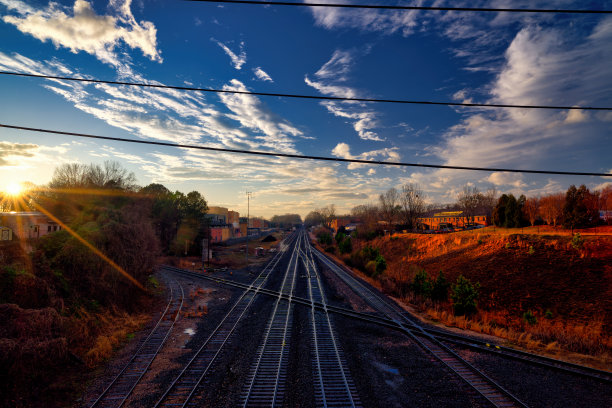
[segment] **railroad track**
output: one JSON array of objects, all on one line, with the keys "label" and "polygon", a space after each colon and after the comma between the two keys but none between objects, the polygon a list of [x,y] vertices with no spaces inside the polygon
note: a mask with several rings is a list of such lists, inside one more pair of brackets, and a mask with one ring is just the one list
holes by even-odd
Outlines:
[{"label": "railroad track", "polygon": [[317,250],[316,256],[335,273],[357,294],[367,301],[371,306],[394,322],[416,343],[455,373],[495,407],[527,407],[524,403],[496,382],[461,357],[453,350],[429,333],[425,331],[421,325],[416,323],[412,317],[406,313],[391,305],[344,270],[331,261]]},{"label": "railroad track", "polygon": [[[253,302],[261,289],[267,281],[269,276],[285,253],[286,247],[283,242],[279,251],[256,278],[241,295],[228,312],[191,359],[170,385],[155,405],[155,407],[177,407],[196,406],[200,397],[197,392],[200,385],[220,354],[223,348]],[[180,269],[164,266],[163,270],[174,271],[181,271]],[[292,236],[287,239],[291,241],[296,237]]]},{"label": "railroad track", "polygon": [[[514,349],[487,342],[464,335],[452,333],[425,327],[421,327],[424,331],[447,343],[497,355],[504,358],[513,359],[559,371],[608,383],[612,383],[612,372],[600,370]],[[392,320],[379,314],[366,313],[331,305],[326,305],[327,312],[338,314],[403,332],[407,329],[398,325]],[[207,276],[186,270],[179,270],[178,272],[186,276],[198,278],[229,286],[247,289],[248,285],[231,280]],[[309,299],[293,296],[291,302],[310,308],[314,304],[315,309],[323,309],[323,305],[318,301],[311,302]],[[280,292],[268,289],[261,289],[258,293],[276,298]],[[287,301],[288,297],[283,295],[283,300]]]},{"label": "railroad track", "polygon": [[[280,290],[271,315],[265,329],[263,341],[256,353],[256,357],[251,367],[247,380],[240,398],[240,405],[244,407],[272,407],[282,405],[286,387],[286,377],[290,345],[291,329],[293,317],[293,306],[291,299],[295,285],[297,275],[299,252],[304,239],[302,235],[298,233],[293,249],[290,261],[284,275]],[[288,296],[289,302],[282,301],[282,295]]]},{"label": "railroad track", "polygon": [[177,280],[173,279],[168,282],[169,292],[169,301],[161,317],[149,334],[141,343],[137,350],[121,371],[90,406],[92,408],[96,407],[113,408],[121,407],[126,401],[149,368],[151,364],[163,346],[180,314],[182,308],[184,296],[183,288]]},{"label": "railroad track", "polygon": [[[305,232],[301,232],[305,239],[305,247],[302,254],[307,276],[309,298],[311,302],[310,314],[312,335],[312,344],[311,349],[315,390],[315,402],[317,407],[360,407],[361,405],[355,385],[351,377],[345,357],[337,339],[328,311],[326,298],[312,252],[312,248]],[[315,306],[321,305],[322,309]]]}]

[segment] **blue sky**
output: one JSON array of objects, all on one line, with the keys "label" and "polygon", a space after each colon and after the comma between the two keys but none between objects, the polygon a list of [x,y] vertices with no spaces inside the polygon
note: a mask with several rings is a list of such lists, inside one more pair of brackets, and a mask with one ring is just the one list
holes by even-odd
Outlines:
[{"label": "blue sky", "polygon": [[[0,70],[115,80],[268,92],[379,98],[579,106],[612,106],[612,17],[580,15],[387,11],[269,6],[225,5],[177,1],[40,1],[0,0]],[[612,112],[483,109],[300,100],[227,94],[222,95],[50,81],[0,76],[0,123],[131,138],[312,155],[456,165],[603,172],[612,172]],[[56,165],[75,161],[86,163],[115,159],[135,173],[142,186],[154,181],[182,191],[200,190],[212,205],[224,205],[246,213],[245,191],[252,191],[251,214],[266,216],[288,212],[308,213],[311,209],[333,203],[342,213],[359,204],[374,202],[382,191],[410,182],[419,184],[433,202],[453,202],[465,183],[471,183],[483,190],[495,186],[499,192],[534,195],[563,191],[572,183],[598,188],[610,179],[598,177],[567,177],[402,168],[265,158],[88,140],[0,129],[0,178],[5,185],[9,181],[48,182]],[[611,1],[513,1],[511,6],[539,8],[612,8]],[[506,1],[456,2],[451,5],[505,7]],[[414,5],[447,5],[452,3],[415,1]]]}]

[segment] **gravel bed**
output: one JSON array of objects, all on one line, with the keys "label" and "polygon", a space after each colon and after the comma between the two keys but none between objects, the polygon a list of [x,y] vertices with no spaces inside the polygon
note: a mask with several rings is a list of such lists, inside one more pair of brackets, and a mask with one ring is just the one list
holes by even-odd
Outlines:
[{"label": "gravel bed", "polygon": [[527,405],[533,407],[561,407],[580,406],[594,408],[598,407],[607,408],[612,407],[612,390],[609,384],[594,380],[580,377],[567,373],[563,373],[543,367],[536,366],[520,361],[501,358],[484,353],[479,353],[469,349],[453,346],[459,355],[499,383]]}]

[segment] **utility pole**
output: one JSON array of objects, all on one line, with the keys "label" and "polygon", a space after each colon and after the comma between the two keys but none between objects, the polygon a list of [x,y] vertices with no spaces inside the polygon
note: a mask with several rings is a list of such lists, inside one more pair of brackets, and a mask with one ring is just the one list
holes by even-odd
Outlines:
[{"label": "utility pole", "polygon": [[246,192],[247,198],[247,224],[246,233],[247,237],[246,244],[246,248],[245,252],[247,268],[248,266],[248,251],[249,233],[248,229],[249,229],[250,206],[250,200],[252,193],[253,192]]}]

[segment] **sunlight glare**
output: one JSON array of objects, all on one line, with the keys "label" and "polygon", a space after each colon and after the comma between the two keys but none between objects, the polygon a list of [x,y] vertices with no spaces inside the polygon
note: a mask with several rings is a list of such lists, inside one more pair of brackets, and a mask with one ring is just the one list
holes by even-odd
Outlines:
[{"label": "sunlight glare", "polygon": [[19,196],[22,192],[22,186],[18,183],[12,182],[7,185],[6,186],[4,190],[8,195],[13,196]]}]

